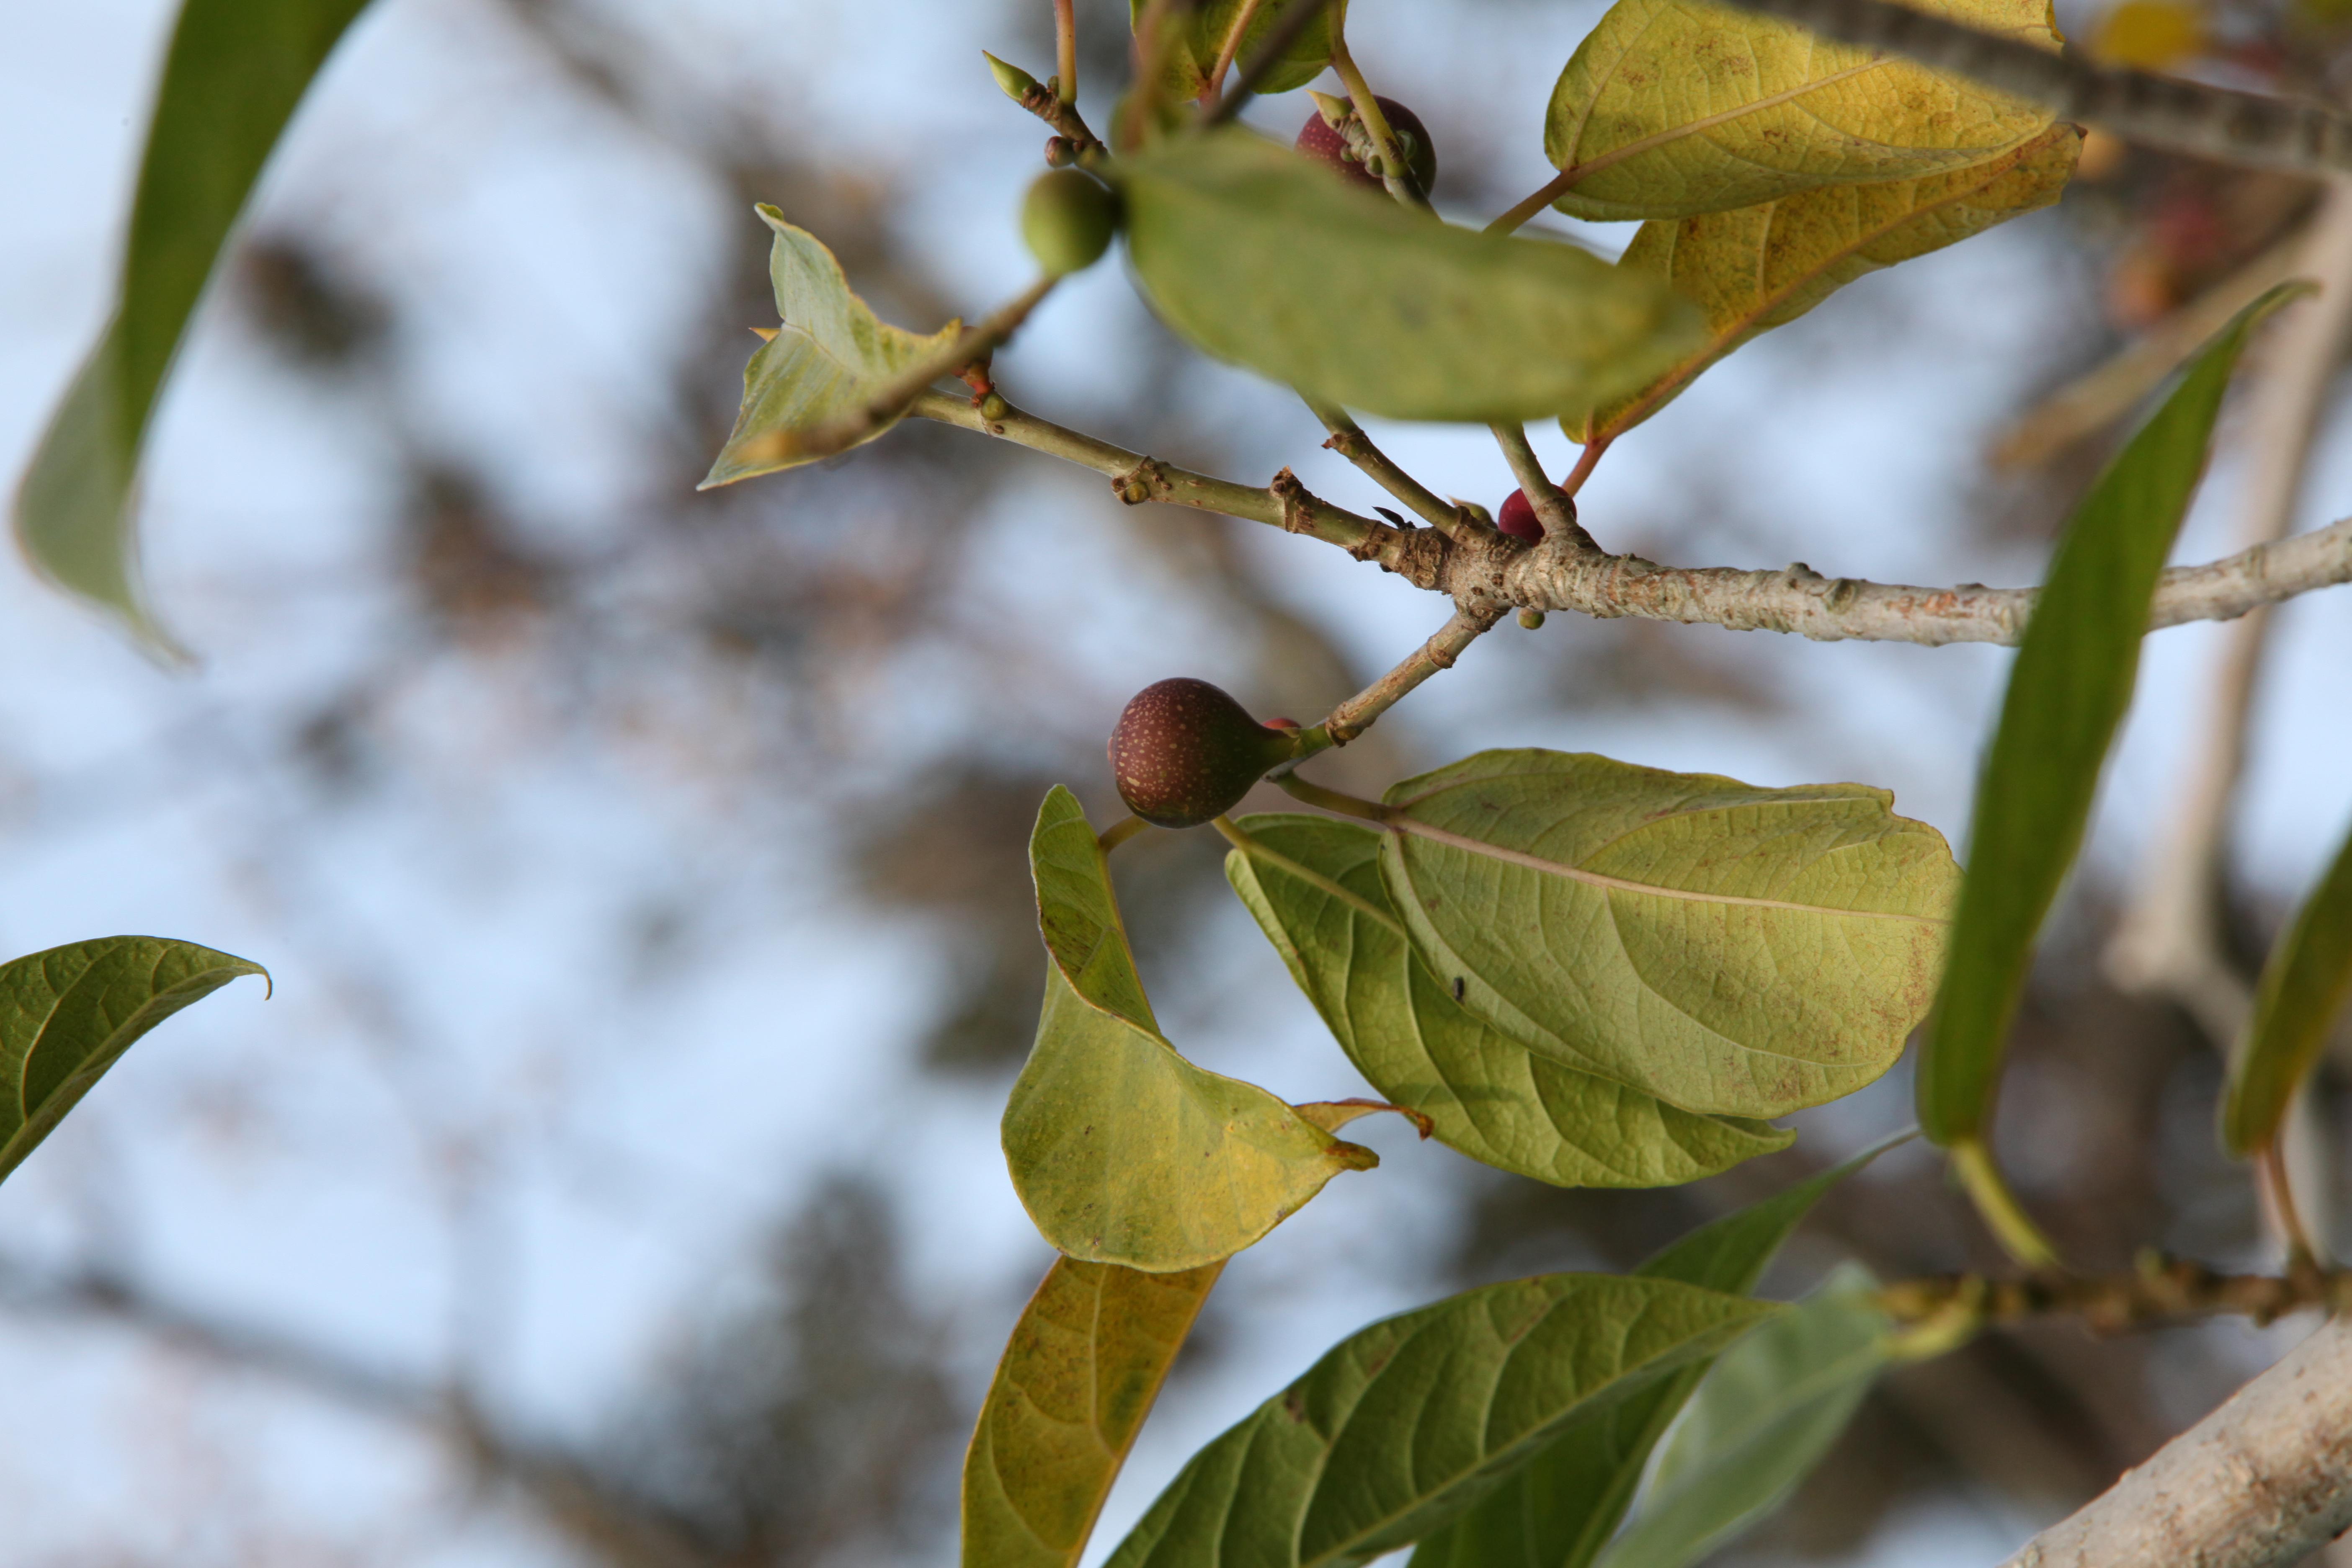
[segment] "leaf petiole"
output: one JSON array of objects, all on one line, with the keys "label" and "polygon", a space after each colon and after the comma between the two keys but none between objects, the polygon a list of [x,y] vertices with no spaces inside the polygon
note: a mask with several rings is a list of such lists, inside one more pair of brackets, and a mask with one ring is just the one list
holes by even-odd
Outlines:
[{"label": "leaf petiole", "polygon": [[1974,1138],[1953,1142],[1948,1151],[1953,1172],[1994,1237],[2015,1261],[2032,1270],[2054,1269],[2062,1265],[2057,1249],[2032,1220],[2008,1186],[1985,1143]]}]

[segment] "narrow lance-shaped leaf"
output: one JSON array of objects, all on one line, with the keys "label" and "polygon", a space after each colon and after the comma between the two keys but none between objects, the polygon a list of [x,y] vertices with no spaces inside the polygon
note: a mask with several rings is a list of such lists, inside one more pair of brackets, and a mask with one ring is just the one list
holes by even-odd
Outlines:
[{"label": "narrow lance-shaped leaf", "polygon": [[961,1561],[965,1568],[1071,1568],[1078,1562],[1097,1515],[1167,1373],[1223,1268],[1221,1263],[1173,1273],[1154,1273],[1063,1258],[1056,1261],[1021,1317],[996,1371],[966,1457],[962,1481]]},{"label": "narrow lance-shaped leaf", "polygon": [[[1411,1568],[1587,1568],[1614,1534],[1640,1483],[1651,1453],[1706,1373],[1709,1363],[1699,1361],[1601,1413],[1571,1422],[1536,1460],[1463,1517],[1421,1543]],[[1705,1225],[1646,1261],[1635,1273],[1738,1295],[1750,1294],[1782,1245],[1830,1189],[1913,1133],[1906,1133],[1742,1210]]]},{"label": "narrow lance-shaped leaf", "polygon": [[1849,1264],[1793,1310],[1759,1327],[1714,1363],[1665,1445],[1634,1521],[1599,1559],[1600,1568],[1686,1568],[1777,1510],[1827,1455],[1890,1358],[1893,1323],[1875,1303],[1876,1282],[1865,1268]]},{"label": "narrow lance-shaped leaf", "polygon": [[2325,1044],[2329,1028],[2352,994],[2352,835],[2348,837],[2269,957],[2260,983],[2249,1034],[2234,1061],[2222,1114],[2223,1142],[2231,1152],[2242,1158],[2260,1152],[2274,1142],[2294,1097],[2307,1078]]},{"label": "narrow lance-shaped leaf", "polygon": [[1290,385],[1322,402],[1397,418],[1484,422],[1581,415],[1596,405],[1631,394],[1703,342],[1697,313],[1661,280],[1615,268],[1569,244],[1486,236],[1404,208],[1257,136],[1238,130],[1175,139],[1105,169],[1125,200],[1129,256],[1140,283],[1169,326],[1209,353]]},{"label": "narrow lance-shaped leaf", "polygon": [[165,379],[223,245],[287,122],[318,71],[366,0],[185,0],[167,54],[139,179],[114,315],[53,415],[16,497],[16,528],[27,557],[57,584],[120,616],[153,647],[171,646],[149,615],[136,574],[135,483],[149,425]]},{"label": "narrow lance-shaped leaf", "polygon": [[[839,263],[823,242],[785,220],[779,209],[763,204],[755,210],[775,234],[771,254],[771,276],[782,327],[754,353],[746,369],[743,398],[733,431],[699,488],[707,489],[816,459],[789,455],[789,438],[827,429],[859,412],[912,366],[948,349],[961,330],[956,321],[926,337],[882,321],[849,287]],[[896,416],[880,422],[855,446],[880,436],[897,423]]]},{"label": "narrow lance-shaped leaf", "polygon": [[1066,1256],[1159,1272],[1194,1268],[1247,1247],[1305,1204],[1337,1173],[1377,1165],[1372,1152],[1338,1139],[1262,1089],[1189,1064],[1158,1031],[1136,972],[1097,837],[1074,797],[1057,786],[1042,806],[1030,853],[1049,963],[1045,1001],[1034,1046],[1005,1108],[1002,1138],[1016,1192],[1046,1240]]},{"label": "narrow lance-shaped leaf", "polygon": [[2130,702],[2155,586],[2204,468],[2215,417],[2241,350],[2254,325],[2303,286],[2273,289],[2234,319],[2195,359],[2179,385],[2102,475],[2069,521],[2019,650],[1973,808],[1969,866],[1934,1017],[1924,1040],[1916,1089],[1921,1124],[1938,1144],[1976,1143],[1990,1119],[2008,1033],[2041,924],[2081,845],[2105,755]]},{"label": "narrow lance-shaped leaf", "polygon": [[117,936],[68,944],[0,964],[0,1180],[15,1170],[134,1042],[172,1015],[239,976],[267,974],[257,964],[184,942],[138,936]]},{"label": "narrow lance-shaped leaf", "polygon": [[1630,1396],[1690,1362],[1711,1354],[1778,1309],[1664,1279],[1558,1274],[1490,1286],[1374,1325],[1343,1341],[1298,1380],[1195,1455],[1108,1560],[1109,1568],[1175,1568],[1206,1563],[1247,1563],[1255,1568],[1339,1568],[1366,1562],[1440,1529],[1535,1457],[1568,1421]]},{"label": "narrow lance-shaped leaf", "polygon": [[1463,1009],[1416,956],[1380,877],[1380,830],[1328,817],[1274,814],[1238,823],[1253,847],[1228,856],[1227,877],[1350,1058],[1384,1097],[1429,1117],[1437,1139],[1486,1164],[1561,1185],[1619,1187],[1663,1186],[1688,1182],[1788,1144],[1794,1135],[1757,1121],[1695,1115],[1532,1050]]},{"label": "narrow lance-shaped leaf", "polygon": [[2075,164],[2082,132],[2060,124],[2011,153],[1956,173],[1880,184],[1825,186],[1755,206],[1643,224],[1619,265],[1664,277],[1705,310],[1709,336],[1705,346],[1631,398],[1609,407],[1566,432],[1580,443],[1611,438],[1654,414],[1712,364],[1764,331],[1789,323],[1861,276],[1938,249],[2057,201]]},{"label": "narrow lance-shaped leaf", "polygon": [[[1234,26],[1254,0],[1204,0],[1192,12],[1167,58],[1162,81],[1170,97],[1181,102],[1198,99],[1211,87],[1209,76]],[[1322,14],[1307,25],[1256,89],[1265,94],[1286,92],[1307,85],[1327,67],[1331,54],[1331,14],[1339,7],[1327,5]],[[1277,24],[1302,0],[1255,0],[1233,58],[1236,69],[1247,64]],[[1130,0],[1130,26],[1139,23],[1151,0]]]},{"label": "narrow lance-shaped leaf", "polygon": [[1888,793],[1851,784],[1762,790],[1714,775],[1671,773],[1584,754],[1496,750],[1394,785],[1387,794],[1381,875],[1425,964],[1471,1011],[1535,1050],[1696,1113],[1765,1118],[1838,1097],[1871,1083],[1893,1063],[1932,996],[1957,868],[1935,829],[1894,815]]},{"label": "narrow lance-shaped leaf", "polygon": [[[1768,202],[1823,184],[1910,179],[1959,170],[2015,148],[2050,127],[2050,111],[1955,76],[1829,40],[1797,26],[1699,0],[1619,0],[1576,51],[1557,82],[1546,121],[1546,153],[1556,168],[1587,171],[1556,204],[1559,210],[1590,219],[1676,218]],[[1919,0],[1915,8],[2056,50],[2060,44],[2046,0]]]}]

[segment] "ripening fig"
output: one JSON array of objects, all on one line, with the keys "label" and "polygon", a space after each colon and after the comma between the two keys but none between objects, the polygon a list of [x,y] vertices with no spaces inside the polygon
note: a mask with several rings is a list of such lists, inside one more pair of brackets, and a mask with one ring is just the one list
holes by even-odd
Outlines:
[{"label": "ripening fig", "polygon": [[1061,168],[1042,174],[1029,188],[1023,208],[1022,226],[1024,239],[1046,275],[1057,278],[1082,270],[1099,259],[1108,248],[1118,223],[1117,197],[1095,178],[1075,168]]},{"label": "ripening fig", "polygon": [[[1338,170],[1358,183],[1376,190],[1385,190],[1382,181],[1358,160],[1342,126],[1352,114],[1346,100],[1318,94],[1318,111],[1310,117],[1294,142],[1297,150]],[[1386,96],[1374,98],[1399,142],[1399,149],[1424,196],[1433,189],[1437,171],[1436,154],[1427,130],[1413,111]]]},{"label": "ripening fig", "polygon": [[[1546,535],[1546,529],[1522,489],[1513,491],[1501,505],[1496,518],[1496,527],[1505,534],[1531,542],[1539,542]],[[1563,497],[1570,518],[1573,521],[1576,515],[1574,499]]]},{"label": "ripening fig", "polygon": [[1114,779],[1122,800],[1135,815],[1161,827],[1179,828],[1202,825],[1229,811],[1267,771],[1296,755],[1299,730],[1259,724],[1231,695],[1207,682],[1189,677],[1160,680],[1138,694],[1125,708],[1107,748]]}]

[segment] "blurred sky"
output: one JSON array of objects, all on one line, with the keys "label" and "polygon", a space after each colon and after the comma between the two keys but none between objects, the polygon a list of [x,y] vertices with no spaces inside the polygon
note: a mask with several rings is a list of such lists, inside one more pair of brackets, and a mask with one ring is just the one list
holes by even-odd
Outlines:
[{"label": "blurred sky", "polygon": [[[145,540],[153,597],[202,667],[165,672],[12,563],[0,576],[0,939],[9,954],[120,930],[184,936],[268,963],[278,991],[240,984],[143,1044],[0,1194],[0,1250],[64,1260],[100,1245],[183,1297],[429,1377],[457,1353],[514,1423],[555,1435],[592,1432],[743,1278],[753,1239],[829,1169],[880,1170],[900,1199],[917,1294],[945,1310],[966,1410],[1045,1254],[1012,1195],[994,1142],[1001,1089],[922,1076],[912,1062],[942,961],[931,932],[851,900],[821,803],[770,783],[723,732],[628,754],[580,743],[557,715],[452,668],[411,689],[394,718],[412,763],[395,789],[320,819],[299,797],[273,723],[377,656],[389,624],[387,439],[362,401],[322,396],[227,328],[216,300],[182,363],[146,472]],[[636,372],[703,309],[723,247],[753,220],[694,164],[560,89],[493,6],[468,0],[380,0],[338,55],[263,187],[259,224],[295,223],[408,305],[397,361],[444,446],[476,458],[516,512],[567,545],[625,542],[666,432]],[[2048,344],[2081,331],[2054,211],[1868,281],[1733,359],[1609,456],[1581,501],[1601,540],[1691,564],[1782,565],[1916,583],[2032,581],[2048,546],[1969,526],[1988,432],[2046,376]],[[457,1482],[415,1433],[235,1374],[187,1371],[102,1328],[0,1324],[0,1500],[14,1561],[63,1561],[99,1538],[189,1565],[237,1560],[205,1521],[225,1497],[332,1561],[514,1565],[572,1561],[523,1515],[487,1506],[401,1536]],[[898,218],[950,297],[975,313],[1026,281],[1012,216],[1043,132],[997,95],[976,51],[1038,36],[1007,4],[609,0],[617,25],[656,36],[719,93],[749,93],[800,156],[875,167],[907,195]],[[1431,762],[1490,745],[1548,744],[1774,784],[1852,777],[1958,838],[2006,655],[1673,630],[1777,699],[1759,711],[1675,705],[1564,711],[1529,694],[1579,676],[1544,637],[1505,628],[1386,721]],[[14,6],[0,26],[0,466],[14,474],[102,311],[168,5],[153,0]],[[1354,1326],[1425,1298],[1409,1256],[1443,1252],[1462,1162],[1365,1123],[1387,1166],[1344,1181],[1233,1268],[1220,1298],[1232,1351],[1171,1391],[1110,1505],[1097,1555],[1191,1452]],[[1171,673],[1234,678],[1239,661],[1217,620],[1130,578],[1107,529],[1187,526],[1168,514],[1129,519],[1042,458],[991,514],[976,597],[939,612],[1051,626],[1085,701],[1032,720],[1039,733],[1099,737],[1132,689]],[[1598,4],[1356,2],[1353,31],[1365,68],[1510,192],[1541,183],[1541,105]],[[2352,601],[2339,593],[2287,609],[2262,708],[2242,832],[2253,880],[2291,897],[2352,816],[2352,728],[2342,721]],[[1364,1092],[1238,910],[1225,911],[1181,1022],[1188,1053],[1302,1100]],[[999,366],[1037,411],[1080,423],[1139,363],[1139,309],[1118,267],[1067,287]],[[2155,637],[2091,862],[2119,876],[2169,800],[2212,633],[2194,627]],[[1444,619],[1435,599],[1271,530],[1245,544],[1284,601],[1327,623],[1365,668],[1385,668]],[[1229,370],[1187,372],[1188,417],[1237,478],[1289,465],[1342,505],[1380,501],[1285,396]],[[864,699],[867,723],[901,732],[909,767],[963,745],[954,672],[911,654]],[[1499,502],[1506,469],[1481,431],[1379,428],[1391,452],[1441,492]],[[1873,1562],[1987,1562],[2027,1524],[1990,1509],[1897,1521]],[[649,885],[695,905],[690,954],[653,981],[630,980],[612,932]],[[1908,1121],[1901,1082],[1799,1121],[1831,1152]],[[2233,473],[2225,454],[2179,549],[2184,561],[2222,549]],[[2348,510],[2352,463],[2336,420],[2305,508],[2314,522]],[[467,1161],[496,1162],[493,1213],[468,1211]],[[1303,111],[1288,99],[1255,113],[1285,132]],[[1124,6],[1089,0],[1088,26],[1120,26]],[[499,1321],[468,1318],[488,1275]]]}]

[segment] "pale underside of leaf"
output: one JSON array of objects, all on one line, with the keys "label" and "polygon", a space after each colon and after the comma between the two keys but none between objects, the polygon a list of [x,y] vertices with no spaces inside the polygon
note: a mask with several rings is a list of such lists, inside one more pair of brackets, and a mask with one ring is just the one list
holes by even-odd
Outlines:
[{"label": "pale underside of leaf", "polygon": [[266,973],[248,961],[185,942],[148,937],[124,936],[92,940],[27,955],[0,966],[0,1179],[14,1170],[131,1046],[162,1021],[237,977]]},{"label": "pale underside of leaf", "polygon": [[1331,404],[1398,418],[1482,422],[1581,415],[1598,404],[1629,395],[1704,340],[1696,312],[1658,279],[1622,271],[1568,244],[1484,235],[1444,223],[1333,177],[1328,170],[1242,131],[1176,139],[1107,171],[1126,199],[1128,250],[1137,276],[1164,321],[1201,349]]},{"label": "pale underside of leaf", "polygon": [[[709,489],[797,466],[806,459],[779,455],[779,438],[822,430],[856,413],[910,367],[946,350],[961,330],[956,321],[926,337],[881,321],[853,290],[833,253],[812,235],[790,224],[776,208],[763,205],[756,210],[774,233],[770,268],[782,327],[755,352],[746,370],[743,400],[732,432],[700,488]],[[877,438],[897,421],[882,421],[864,440]]]},{"label": "pale underside of leaf", "polygon": [[1057,1260],[1024,1312],[997,1369],[967,1455],[962,1483],[962,1562],[966,1568],[1070,1568],[1078,1562],[1103,1502],[1169,1370],[1222,1268],[1221,1263],[1176,1273],[1150,1273],[1065,1258]]},{"label": "pale underside of leaf", "polygon": [[2017,150],[1957,173],[1881,184],[1829,185],[1750,207],[1643,224],[1619,265],[1663,277],[1700,306],[1707,320],[1708,343],[1638,394],[1568,429],[1571,440],[1611,439],[1655,413],[1711,365],[1764,331],[1788,324],[1859,277],[1951,245],[2057,201],[2076,162],[2082,133],[2073,125],[2056,125]]},{"label": "pale underside of leaf", "polygon": [[1471,1011],[1529,1047],[1696,1113],[1767,1118],[1849,1093],[1883,1074],[1931,999],[1958,870],[1939,834],[1893,814],[1886,793],[1851,784],[1764,791],[1711,775],[1674,774],[1587,755],[1493,751],[1393,787],[1381,856],[1382,879],[1423,963]]},{"label": "pale underside of leaf", "polygon": [[1777,1509],[1826,1455],[1888,1361],[1892,1325],[1873,1300],[1876,1281],[1860,1266],[1846,1265],[1796,1308],[1761,1325],[1716,1361],[1664,1447],[1635,1519],[1600,1558],[1601,1568],[1687,1568]]},{"label": "pale underside of leaf", "polygon": [[1371,1152],[1331,1135],[1263,1089],[1201,1068],[1184,1059],[1151,1024],[1096,836],[1074,797],[1057,786],[1042,807],[1031,851],[1050,964],[1037,1037],[1003,1113],[1003,1142],[1017,1194],[1047,1240],[1066,1256],[1156,1272],[1189,1269],[1219,1260],[1255,1242],[1314,1195],[1336,1173],[1378,1164]]},{"label": "pale underside of leaf", "polygon": [[1462,1009],[1418,958],[1380,879],[1380,830],[1325,817],[1271,816],[1250,817],[1238,825],[1259,849],[1228,856],[1227,876],[1355,1065],[1385,1097],[1430,1117],[1437,1138],[1475,1159],[1559,1185],[1637,1187],[1678,1184],[1785,1146],[1794,1135],[1754,1121],[1695,1115],[1538,1054]]},{"label": "pale underside of leaf", "polygon": [[1305,1376],[1197,1454],[1108,1560],[1112,1568],[1168,1568],[1218,1562],[1264,1568],[1346,1568],[1420,1539],[1475,1504],[1535,1456],[1568,1421],[1627,1397],[1690,1362],[1712,1353],[1775,1309],[1672,1281],[1556,1274],[1486,1288],[1365,1329],[1328,1352]]},{"label": "pale underside of leaf", "polygon": [[[1556,167],[1588,171],[1556,204],[1562,211],[1591,219],[1676,218],[1769,202],[1822,184],[1883,182],[1953,172],[2016,148],[2051,125],[2049,111],[1958,78],[1831,41],[1792,25],[1697,0],[1619,0],[1571,58],[1557,83],[1547,119],[1546,152]],[[1947,0],[1917,8],[2053,49],[2059,43],[2044,0]]]}]

